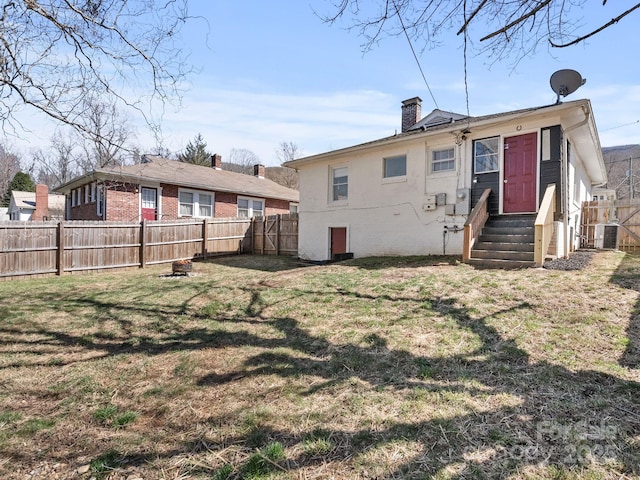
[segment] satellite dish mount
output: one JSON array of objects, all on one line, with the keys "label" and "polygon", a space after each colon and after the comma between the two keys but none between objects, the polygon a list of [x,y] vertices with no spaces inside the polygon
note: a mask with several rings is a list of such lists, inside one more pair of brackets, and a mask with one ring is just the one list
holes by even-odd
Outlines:
[{"label": "satellite dish mount", "polygon": [[550,84],[552,89],[557,95],[556,105],[560,103],[560,96],[566,97],[568,95],[576,91],[578,88],[586,83],[586,79],[583,79],[581,75],[577,71],[569,69],[562,69],[564,70],[559,70],[553,73],[550,79]]}]

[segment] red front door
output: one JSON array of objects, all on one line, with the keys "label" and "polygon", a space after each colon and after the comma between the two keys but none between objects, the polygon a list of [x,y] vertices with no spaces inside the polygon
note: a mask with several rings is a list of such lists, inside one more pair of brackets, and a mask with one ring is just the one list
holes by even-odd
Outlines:
[{"label": "red front door", "polygon": [[537,207],[537,136],[536,132],[504,139],[504,179],[503,202],[503,213],[531,213],[536,211]]},{"label": "red front door", "polygon": [[337,254],[341,254],[346,253],[346,227],[339,227],[337,228],[330,228],[331,244],[331,259]]},{"label": "red front door", "polygon": [[153,188],[147,188],[143,187],[141,190],[141,213],[142,219],[147,220],[157,220],[157,190]]}]

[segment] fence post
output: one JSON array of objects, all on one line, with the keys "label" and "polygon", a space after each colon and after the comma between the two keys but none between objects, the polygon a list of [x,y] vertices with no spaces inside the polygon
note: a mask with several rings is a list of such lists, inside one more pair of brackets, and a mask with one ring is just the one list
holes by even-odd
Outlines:
[{"label": "fence post", "polygon": [[56,260],[57,266],[57,275],[59,276],[64,273],[64,228],[63,221],[60,221],[58,225],[57,238],[57,256]]},{"label": "fence post", "polygon": [[139,254],[140,268],[145,268],[146,264],[146,232],[147,220],[143,219],[141,223],[140,232],[140,247]]},{"label": "fence post", "polygon": [[267,217],[263,215],[262,220],[262,242],[261,255],[265,255],[266,246],[267,226]]},{"label": "fence post", "polygon": [[209,219],[205,217],[203,220],[203,225],[202,234],[203,238],[202,247],[202,257],[206,259],[207,253],[208,233]]},{"label": "fence post", "polygon": [[276,215],[276,237],[275,242],[276,256],[280,256],[280,249],[281,219],[281,214]]}]

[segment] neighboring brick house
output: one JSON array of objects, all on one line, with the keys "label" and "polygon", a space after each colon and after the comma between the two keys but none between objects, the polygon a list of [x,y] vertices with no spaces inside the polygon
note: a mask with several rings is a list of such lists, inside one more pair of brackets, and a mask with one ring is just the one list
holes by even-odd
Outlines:
[{"label": "neighboring brick house", "polygon": [[289,213],[297,210],[299,192],[280,185],[264,177],[264,165],[255,165],[253,176],[222,170],[221,155],[212,155],[212,167],[207,167],[169,160],[159,156],[145,155],[141,164],[98,169],[59,186],[55,190],[66,195],[66,220],[139,221],[143,219],[152,220],[169,220],[181,218],[232,217],[248,217]]}]

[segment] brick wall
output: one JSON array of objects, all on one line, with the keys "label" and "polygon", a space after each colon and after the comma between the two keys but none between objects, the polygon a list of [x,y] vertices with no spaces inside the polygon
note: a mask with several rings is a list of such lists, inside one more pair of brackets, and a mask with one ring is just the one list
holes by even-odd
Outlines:
[{"label": "brick wall", "polygon": [[[97,208],[96,199],[91,199],[91,183],[87,183],[78,188],[74,189],[76,202],[75,205],[69,208],[69,220],[89,220],[93,221],[102,219],[97,214]],[[66,195],[66,201],[67,205],[71,205],[71,196],[74,193]],[[88,194],[84,193],[88,190]]]},{"label": "brick wall", "polygon": [[273,199],[266,199],[265,211],[265,215],[288,214],[290,211],[289,201],[285,200]]},{"label": "brick wall", "polygon": [[105,185],[106,191],[106,216],[105,220],[110,221],[140,221],[139,198],[138,185],[113,183]]},{"label": "brick wall", "polygon": [[161,212],[162,220],[174,220],[178,218],[179,207],[178,196],[178,186],[176,185],[162,184]]},{"label": "brick wall", "polygon": [[215,217],[237,217],[237,199],[238,195],[234,193],[222,192],[216,192],[214,197],[215,207]]}]

